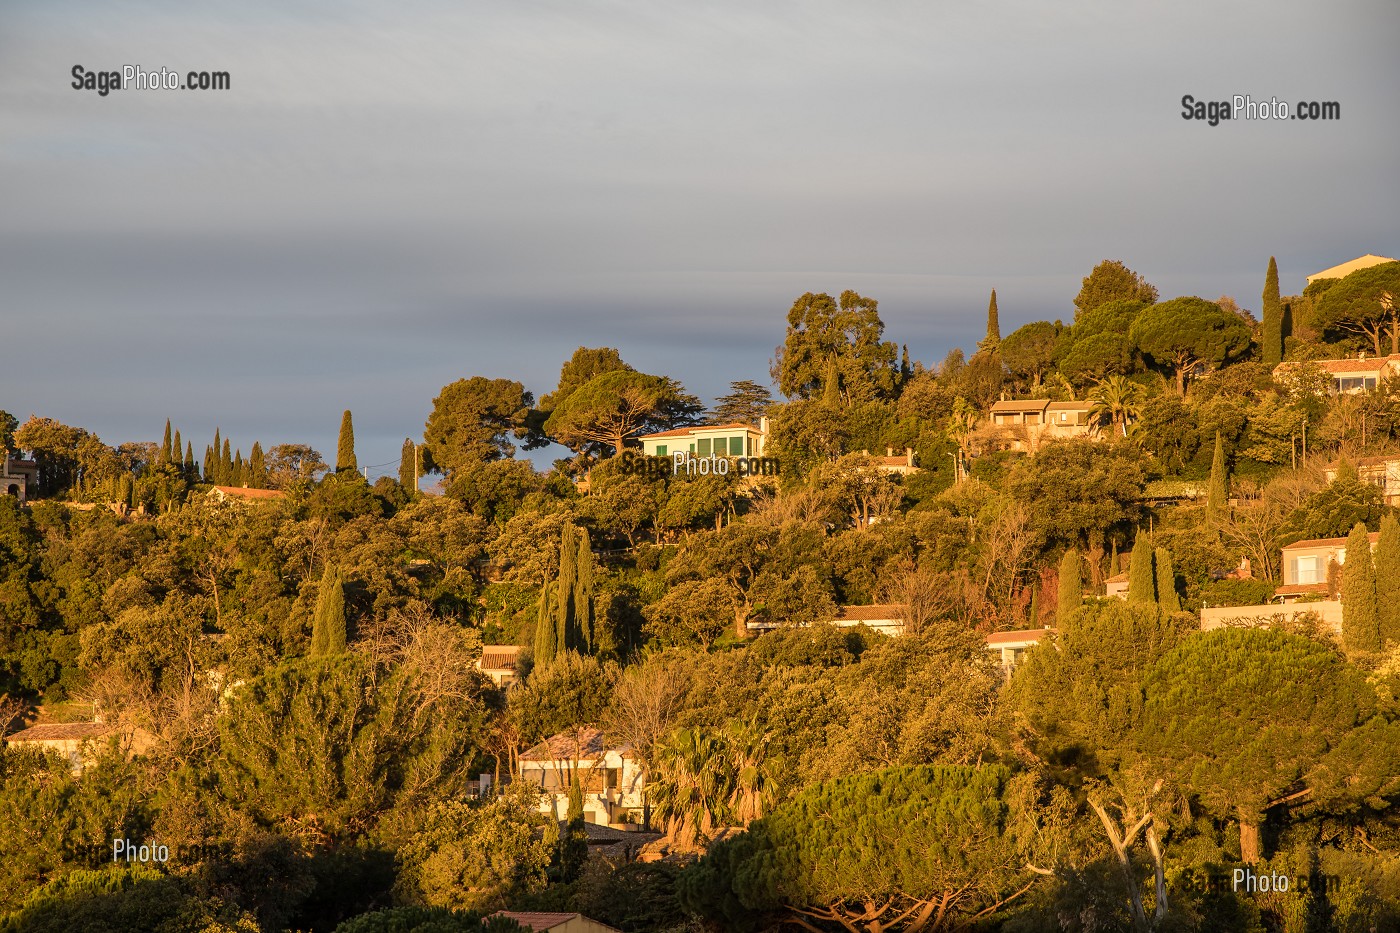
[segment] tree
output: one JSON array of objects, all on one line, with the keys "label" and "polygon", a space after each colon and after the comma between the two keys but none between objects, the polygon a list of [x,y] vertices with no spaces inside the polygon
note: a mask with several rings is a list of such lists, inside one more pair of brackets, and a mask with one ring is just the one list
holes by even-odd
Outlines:
[{"label": "tree", "polygon": [[1076,325],[1080,315],[1108,302],[1118,300],[1138,300],[1150,305],[1158,300],[1158,291],[1141,276],[1128,268],[1119,260],[1104,260],[1094,267],[1089,276],[1083,279],[1081,289],[1073,301],[1077,310]]},{"label": "tree", "polygon": [[1126,437],[1133,420],[1141,415],[1143,407],[1142,388],[1121,375],[1111,375],[1099,383],[1088,395],[1088,400],[1094,404],[1090,412],[1101,421],[1107,421],[1118,436]]},{"label": "tree", "polygon": [[839,301],[826,294],[806,293],[798,298],[788,313],[788,327],[784,344],[776,350],[773,374],[781,392],[790,398],[810,399],[821,397],[834,380],[830,374],[834,371],[840,383],[838,393],[845,404],[893,396],[897,382],[897,348],[894,343],[882,341],[884,326],[879,316],[876,301],[848,289],[840,295]]},{"label": "tree", "polygon": [[1169,551],[1163,547],[1157,547],[1154,553],[1156,576],[1156,595],[1158,604],[1165,614],[1180,612],[1182,608],[1176,588],[1175,571]]},{"label": "tree", "polygon": [[75,484],[80,466],[79,449],[91,435],[85,429],[68,426],[52,419],[32,416],[12,436],[12,443],[22,450],[28,451],[37,462],[38,474],[38,496],[51,496]]},{"label": "tree", "polygon": [[1400,353],[1400,313],[1395,304],[1400,295],[1400,262],[1388,262],[1351,273],[1326,290],[1317,302],[1312,324],[1323,330],[1361,335],[1370,341],[1374,353],[1381,355],[1387,352]]},{"label": "tree", "polygon": [[343,584],[338,569],[328,562],[321,578],[314,618],[311,651],[311,656],[324,656],[342,653],[346,646],[346,622]]},{"label": "tree", "polygon": [[1261,338],[1262,360],[1264,365],[1271,369],[1282,361],[1284,333],[1283,328],[1283,313],[1280,297],[1277,263],[1271,255],[1266,274],[1266,280],[1262,297],[1262,321]]},{"label": "tree", "polygon": [[[1029,509],[1032,525],[1047,543],[1058,543],[1068,546],[1102,546],[1105,534],[1112,526],[1131,522],[1138,517],[1144,478],[1140,459],[1135,452],[1087,440],[1071,440],[1048,443],[1033,456],[1014,466],[1008,479],[1008,491]],[[1090,554],[1091,569],[1097,558]]]},{"label": "tree", "polygon": [[1147,535],[1139,532],[1135,539],[1130,561],[1128,598],[1129,602],[1144,603],[1157,603],[1153,562],[1153,549]]},{"label": "tree", "polygon": [[667,417],[668,404],[683,397],[683,390],[671,380],[630,370],[618,370],[599,375],[571,393],[554,410],[544,424],[544,431],[559,442],[576,450],[581,450],[590,443],[606,445],[614,457],[621,456],[629,440],[646,431],[671,426]]},{"label": "tree", "polygon": [[1381,521],[1378,541],[1374,556],[1378,614],[1379,641],[1383,650],[1389,650],[1392,643],[1400,644],[1400,523],[1394,515],[1387,515]]},{"label": "tree", "polygon": [[433,409],[425,425],[424,439],[432,464],[450,475],[470,465],[512,457],[516,449],[510,438],[524,439],[527,450],[540,445],[543,439],[533,438],[527,422],[534,399],[520,382],[476,376],[469,379],[461,379],[444,387],[433,403]]},{"label": "tree", "polygon": [[[1241,859],[1252,864],[1263,855],[1259,829],[1266,813],[1337,782],[1350,783],[1354,800],[1376,793],[1378,787],[1365,785],[1370,775],[1342,773],[1353,766],[1352,734],[1374,716],[1376,700],[1362,673],[1327,646],[1302,637],[1271,630],[1227,627],[1189,637],[1157,663],[1144,682],[1140,742],[1164,773],[1173,775],[1217,818],[1239,820]],[[1391,761],[1393,739],[1372,733],[1377,740],[1376,759]]]},{"label": "tree", "polygon": [[567,523],[562,527],[560,547],[559,569],[554,602],[555,606],[555,655],[578,648],[574,635],[577,608],[574,602],[577,594],[577,554],[576,543],[577,531],[573,525]]},{"label": "tree", "polygon": [[399,468],[399,485],[411,494],[418,492],[419,467],[417,446],[410,438],[406,438],[401,449],[401,460]]},{"label": "tree", "polygon": [[1238,317],[1222,310],[1218,304],[1195,297],[1184,297],[1157,304],[1143,311],[1133,323],[1129,336],[1136,346],[1160,365],[1171,368],[1174,372],[1178,394],[1184,395],[1188,379],[1221,366],[1247,352],[1251,341],[1249,329]]},{"label": "tree", "polygon": [[353,425],[351,412],[347,409],[343,413],[338,440],[336,466],[336,473],[357,472],[358,468],[355,450]]},{"label": "tree", "polygon": [[[328,468],[320,453],[307,445],[299,444],[282,444],[271,447],[268,453],[268,465],[269,479],[274,488],[284,488],[299,480],[311,480]],[[206,482],[210,468],[210,459],[206,457]]]},{"label": "tree", "polygon": [[995,289],[992,289],[987,317],[987,330],[985,338],[977,344],[980,352],[995,352],[1000,348],[1001,339],[998,310]]},{"label": "tree", "polygon": [[166,419],[162,445],[160,451],[160,465],[168,464],[172,462],[174,456],[172,446],[172,432],[170,419]]},{"label": "tree", "polygon": [[574,634],[575,650],[588,654],[593,654],[597,647],[594,612],[594,557],[587,530],[580,527],[577,532],[577,556],[575,564],[574,590],[572,600],[574,615],[569,628]]},{"label": "tree", "polygon": [[233,462],[231,444],[229,439],[224,437],[218,463],[218,481],[220,485],[230,485],[233,481]]},{"label": "tree", "polygon": [[1081,559],[1079,553],[1073,548],[1068,548],[1062,558],[1059,569],[1058,594],[1056,621],[1056,627],[1064,627],[1071,615],[1079,610],[1083,603],[1083,587],[1081,573]]},{"label": "tree", "polygon": [[0,458],[6,453],[14,451],[14,433],[19,425],[18,420],[7,411],[0,410]]},{"label": "tree", "polygon": [[751,929],[766,919],[757,912],[785,914],[802,927],[824,922],[862,933],[899,929],[938,931],[962,929],[993,914],[1029,891],[1037,878],[1024,867],[1035,842],[1027,823],[1031,815],[1012,808],[1013,780],[1004,765],[903,767],[845,777],[806,789],[739,836],[719,843],[681,880],[682,904],[727,929]]},{"label": "tree", "polygon": [[729,393],[718,398],[715,406],[710,413],[710,419],[717,423],[734,422],[758,424],[761,417],[767,414],[774,404],[774,400],[768,388],[752,380],[731,381]]},{"label": "tree", "polygon": [[1013,332],[1000,342],[999,351],[1002,360],[1013,377],[1023,381],[1031,392],[1037,390],[1053,365],[1055,351],[1061,338],[1061,328],[1049,322],[1040,321],[1027,324]]},{"label": "tree", "polygon": [[1221,432],[1216,431],[1215,447],[1210,476],[1207,503],[1207,515],[1212,527],[1218,526],[1226,516],[1229,503],[1229,474],[1225,456]]},{"label": "tree", "polygon": [[633,371],[632,367],[625,363],[616,349],[607,347],[601,348],[578,347],[568,361],[563,364],[556,390],[540,399],[539,408],[546,416],[557,408],[574,392],[581,388],[597,376],[616,371]]},{"label": "tree", "polygon": [[558,640],[556,635],[554,605],[551,598],[555,589],[552,578],[546,577],[539,594],[536,607],[535,629],[533,653],[534,664],[538,667],[542,668],[550,664],[558,655]]},{"label": "tree", "polygon": [[1358,521],[1348,535],[1342,579],[1343,641],[1349,652],[1377,652],[1383,647],[1379,627],[1376,574],[1367,527]]}]

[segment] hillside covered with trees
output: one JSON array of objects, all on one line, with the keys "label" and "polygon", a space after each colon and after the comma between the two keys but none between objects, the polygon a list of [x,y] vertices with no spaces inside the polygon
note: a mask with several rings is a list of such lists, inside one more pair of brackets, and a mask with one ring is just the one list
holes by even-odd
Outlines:
[{"label": "hillside covered with trees", "polygon": [[[400,475],[370,484],[358,472],[352,412],[345,412],[333,464],[307,445],[222,436],[197,441],[166,421],[160,441],[107,442],[81,427],[0,412],[0,447],[34,465],[28,503],[0,495],[0,733],[40,722],[102,720],[151,739],[138,756],[112,742],[86,770],[12,745],[0,753],[0,930],[511,930],[495,910],[578,911],[627,932],[720,930],[1291,931],[1400,930],[1400,521],[1359,465],[1400,453],[1400,379],[1339,394],[1317,361],[1400,353],[1400,263],[1384,263],[1283,296],[1271,258],[1257,316],[1229,298],[1167,297],[1119,261],[1096,265],[1060,320],[1030,322],[1004,335],[995,291],[977,349],[924,363],[886,332],[873,296],[804,294],[792,304],[771,365],[707,407],[675,373],[641,373],[616,349],[579,347],[542,395],[503,374],[469,375],[444,387],[404,443]],[[521,754],[554,734],[589,723],[630,748],[649,776],[649,826],[664,834],[654,860],[586,855],[579,808],[549,816],[517,774]],[[1201,607],[1263,605],[1284,582],[1280,549],[1297,541],[1350,537],[1346,563],[1327,575],[1347,614],[1339,632],[1306,614],[1201,632]],[[638,438],[656,432],[729,421],[764,426],[775,476],[689,475],[643,463]],[[988,416],[998,401],[1086,402],[1093,436],[1036,444]],[[830,624],[842,606],[897,605],[904,635]],[[476,668],[484,645],[520,646],[519,683],[500,688]],[[991,633],[1052,629],[1010,670],[986,646]],[[179,855],[160,865],[113,864],[113,839],[158,842]],[[1236,890],[1235,873],[1290,879],[1289,890]],[[543,472],[524,456],[553,442],[569,452]],[[882,454],[908,449],[917,471],[884,470]],[[1109,597],[1108,580],[1124,576],[1127,598]]]}]

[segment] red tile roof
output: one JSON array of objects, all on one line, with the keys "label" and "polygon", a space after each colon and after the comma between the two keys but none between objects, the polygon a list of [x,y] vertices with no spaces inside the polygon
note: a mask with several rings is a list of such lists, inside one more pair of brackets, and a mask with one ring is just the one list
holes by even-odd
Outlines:
[{"label": "red tile roof", "polygon": [[681,436],[687,436],[697,432],[720,430],[744,430],[756,433],[763,433],[756,427],[747,423],[733,422],[724,424],[710,425],[698,425],[675,429],[643,435],[639,439],[643,440],[648,439]]},{"label": "red tile roof", "polygon": [[[1390,364],[1400,365],[1400,355],[1393,354],[1386,356],[1374,356],[1362,359],[1325,360],[1307,361],[1313,363],[1329,374],[1358,373],[1378,372]],[[1304,362],[1288,362],[1279,364],[1274,372],[1285,371],[1305,365]]]},{"label": "red tile roof", "polygon": [[877,604],[875,605],[856,605],[840,607],[835,620],[840,621],[903,621],[904,606],[899,604]]},{"label": "red tile roof", "polygon": [[1007,643],[1029,641],[1040,641],[1051,630],[1047,628],[995,632],[986,636],[986,643],[990,646]]},{"label": "red tile roof", "polygon": [[601,757],[607,751],[615,750],[627,757],[631,755],[630,747],[623,745],[609,747],[602,732],[593,726],[583,726],[575,730],[558,733],[521,754],[520,759],[526,761],[574,760],[576,754],[582,759],[593,759]]},{"label": "red tile roof", "polygon": [[51,723],[35,725],[5,737],[5,742],[31,742],[96,739],[112,734],[115,730],[113,726],[104,723],[88,722],[77,722],[73,723]]},{"label": "red tile roof", "polygon": [[280,490],[264,489],[257,489],[245,487],[217,486],[211,487],[227,496],[255,499],[277,499],[284,498],[284,494]]},{"label": "red tile roof", "polygon": [[481,668],[491,670],[515,670],[517,666],[520,647],[516,646],[489,645],[482,648]]}]

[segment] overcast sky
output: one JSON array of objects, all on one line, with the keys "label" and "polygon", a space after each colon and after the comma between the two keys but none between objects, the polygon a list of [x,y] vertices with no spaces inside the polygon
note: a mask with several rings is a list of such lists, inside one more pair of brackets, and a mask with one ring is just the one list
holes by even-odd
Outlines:
[{"label": "overcast sky", "polygon": [[[1227,294],[1257,312],[1268,256],[1277,255],[1284,293],[1300,292],[1305,275],[1365,253],[1400,253],[1399,7],[1391,0],[1244,3],[1004,2],[687,2],[144,3],[8,0],[0,15],[0,408],[88,427],[109,442],[156,440],[167,415],[202,451],[217,425],[242,448],[300,440],[332,454],[341,410],[354,410],[361,464],[395,464],[403,437],[418,436],[440,386],[468,375],[517,378],[538,395],[553,389],[561,363],[579,344],[616,346],[636,368],[674,376],[708,401],[739,378],[764,380],[790,304],[801,292],[853,289],[878,299],[887,335],[930,364],[981,337],[988,291],[997,288],[1004,334],[1029,320],[1069,318],[1080,279],[1102,258],[1120,258],[1170,296]],[[1181,118],[1181,96],[1225,100],[1237,93],[1265,99],[1340,101],[1340,122],[1198,123]],[[126,66],[231,72],[229,92],[73,90],[71,68],[114,71]]]}]

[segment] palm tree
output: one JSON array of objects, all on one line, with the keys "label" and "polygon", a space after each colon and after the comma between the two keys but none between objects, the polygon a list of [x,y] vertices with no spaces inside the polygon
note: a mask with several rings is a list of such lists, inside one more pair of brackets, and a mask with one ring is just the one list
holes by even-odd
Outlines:
[{"label": "palm tree", "polygon": [[664,828],[667,838],[686,848],[706,842],[720,826],[725,824],[727,797],[722,767],[717,767],[725,758],[723,740],[698,729],[678,729],[657,746],[655,778],[651,786],[656,815]]},{"label": "palm tree", "polygon": [[1140,416],[1143,405],[1142,388],[1118,373],[1097,382],[1096,386],[1088,395],[1088,400],[1094,404],[1090,412],[1101,422],[1108,422],[1115,430],[1121,430],[1121,436],[1126,437],[1133,420]]}]

